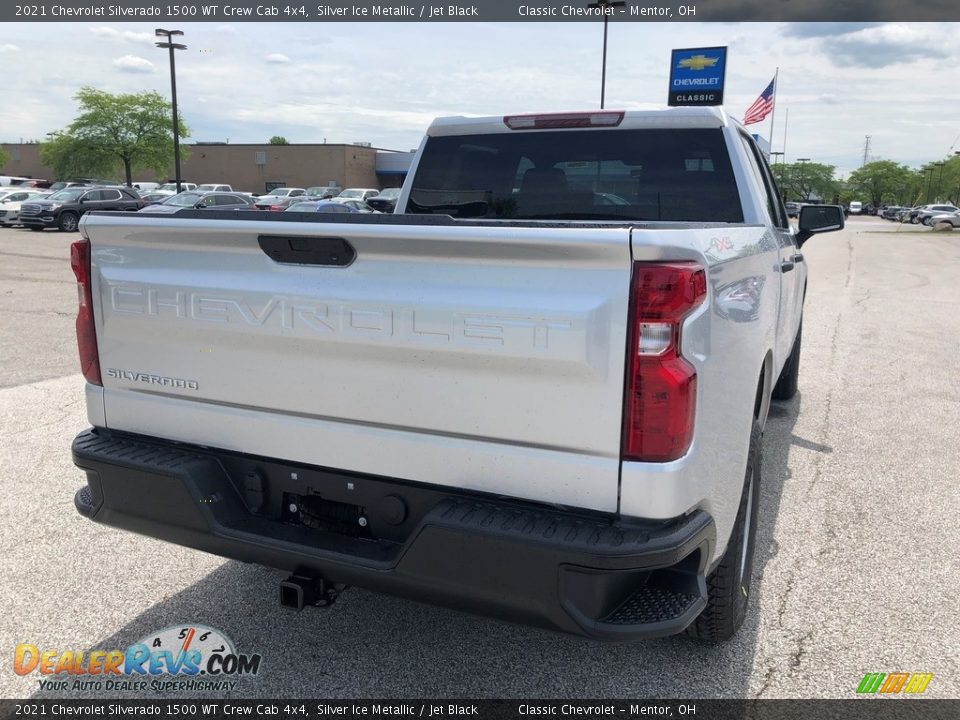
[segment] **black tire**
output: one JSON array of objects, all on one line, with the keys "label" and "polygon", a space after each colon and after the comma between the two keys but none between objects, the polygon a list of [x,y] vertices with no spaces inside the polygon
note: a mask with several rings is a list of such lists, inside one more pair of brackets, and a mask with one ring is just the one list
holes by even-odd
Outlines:
[{"label": "black tire", "polygon": [[915,215],[910,217],[910,223],[913,224],[918,224],[919,222],[918,218]]},{"label": "black tire", "polygon": [[700,640],[713,643],[725,642],[734,636],[743,623],[748,608],[751,589],[761,473],[761,443],[762,433],[759,423],[754,419],[752,427],[743,490],[735,524],[726,550],[719,564],[706,578],[708,597],[707,607],[687,629],[687,634]]},{"label": "black tire", "polygon": [[29,225],[29,229],[33,231],[40,232],[44,230],[45,229],[43,226]]},{"label": "black tire", "polygon": [[62,212],[58,220],[58,227],[61,231],[68,232],[76,232],[79,222],[79,218],[76,213],[70,212]]},{"label": "black tire", "polygon": [[792,350],[772,391],[772,399],[782,401],[791,399],[797,394],[801,348],[802,328],[802,318]]}]

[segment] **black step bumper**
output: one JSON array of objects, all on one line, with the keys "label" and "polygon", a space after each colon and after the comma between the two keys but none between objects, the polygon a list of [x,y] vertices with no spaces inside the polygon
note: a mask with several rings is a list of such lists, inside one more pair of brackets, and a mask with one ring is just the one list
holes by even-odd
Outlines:
[{"label": "black step bumper", "polygon": [[[716,542],[713,520],[701,510],[667,523],[646,523],[597,514],[564,512],[442,488],[312,468],[97,429],[79,434],[73,444],[73,462],[87,473],[87,484],[75,496],[77,511],[92,520],[223,556],[509,620],[607,640],[627,640],[673,634],[683,631],[705,607],[707,597],[704,576]],[[346,507],[344,498],[360,497],[357,507],[372,520],[360,536],[296,522],[285,509],[288,497],[330,497],[338,508]],[[388,524],[370,510],[386,492],[392,497]],[[246,479],[252,472],[262,479],[252,495]],[[398,523],[397,499],[407,511]]]}]

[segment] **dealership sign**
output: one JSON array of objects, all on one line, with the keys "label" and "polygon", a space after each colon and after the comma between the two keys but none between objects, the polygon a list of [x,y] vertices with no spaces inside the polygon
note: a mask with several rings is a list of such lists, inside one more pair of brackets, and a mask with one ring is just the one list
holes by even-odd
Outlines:
[{"label": "dealership sign", "polygon": [[727,47],[708,47],[710,48],[672,49],[668,101],[668,106],[709,106],[722,105],[727,53]]}]

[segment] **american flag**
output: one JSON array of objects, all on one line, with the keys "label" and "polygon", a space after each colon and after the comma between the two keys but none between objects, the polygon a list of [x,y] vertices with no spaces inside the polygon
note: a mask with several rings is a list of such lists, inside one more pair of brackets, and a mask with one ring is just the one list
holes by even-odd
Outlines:
[{"label": "american flag", "polygon": [[743,124],[747,125],[759,122],[766,118],[773,109],[774,79],[769,84],[752,105],[747,110],[743,119]]}]

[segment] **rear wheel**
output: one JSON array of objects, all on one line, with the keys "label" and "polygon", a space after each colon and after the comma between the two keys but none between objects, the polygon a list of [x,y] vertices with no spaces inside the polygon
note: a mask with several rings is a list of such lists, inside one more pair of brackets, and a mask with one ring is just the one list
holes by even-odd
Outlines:
[{"label": "rear wheel", "polygon": [[63,212],[58,221],[58,226],[61,231],[70,232],[76,231],[78,226],[78,216],[72,212]]},{"label": "rear wheel", "polygon": [[759,500],[761,469],[761,431],[759,423],[755,419],[752,426],[749,450],[742,495],[734,527],[726,550],[719,564],[707,577],[708,604],[702,613],[686,631],[688,635],[713,643],[723,642],[733,637],[744,621],[749,603]]},{"label": "rear wheel", "polygon": [[772,391],[772,399],[777,400],[790,400],[796,395],[798,388],[798,383],[801,347],[802,327],[802,318],[792,350]]}]

